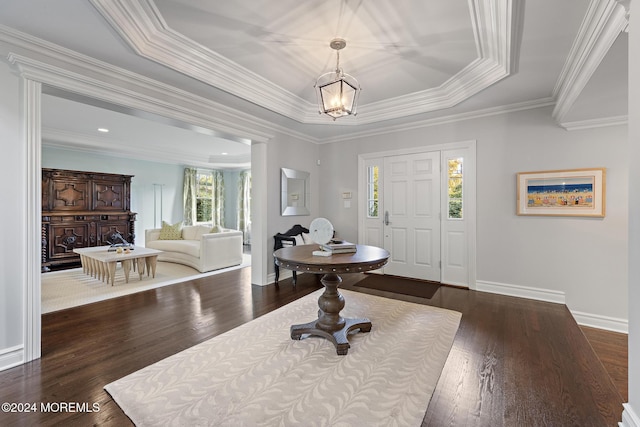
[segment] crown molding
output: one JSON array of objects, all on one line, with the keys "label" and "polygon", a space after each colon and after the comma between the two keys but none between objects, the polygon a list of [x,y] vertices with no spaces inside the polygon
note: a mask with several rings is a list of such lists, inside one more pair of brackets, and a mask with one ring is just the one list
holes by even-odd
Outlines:
[{"label": "crown molding", "polygon": [[350,134],[345,136],[339,136],[330,138],[326,138],[319,142],[321,144],[341,142],[358,139],[419,129],[481,118],[532,109],[547,107],[555,105],[553,98],[544,98],[536,100],[528,101],[484,109],[441,117],[411,122],[412,123],[384,127]]},{"label": "crown molding", "polygon": [[[301,123],[310,124],[326,124],[334,122],[318,114],[316,105],[305,100],[169,28],[152,0],[90,0],[93,5],[132,49],[141,56]],[[515,71],[518,63],[524,9],[523,0],[470,0],[469,5],[479,58],[440,87],[421,91],[410,95],[359,106],[360,115],[336,122],[342,125],[361,125],[423,113],[453,106],[486,88]]]},{"label": "crown molding", "polygon": [[139,55],[213,86],[291,118],[299,118],[300,105],[305,109],[313,108],[313,104],[274,84],[234,62],[175,31],[168,26],[152,0],[133,1],[129,0],[90,0],[93,5],[132,49]]},{"label": "crown molding", "polygon": [[[403,125],[389,126],[381,129],[361,132],[333,138],[318,138],[256,118],[250,115],[120,68],[94,59],[10,28],[0,25],[0,42],[21,50],[25,50],[37,57],[44,57],[48,62],[39,61],[26,56],[9,53],[8,62],[12,64],[25,76],[53,87],[135,109],[160,115],[216,131],[224,131],[235,137],[241,136],[256,142],[266,142],[276,134],[286,135],[299,140],[315,144],[330,143],[403,130],[408,130],[533,108],[552,105],[553,99],[537,100],[414,122]],[[484,67],[487,74],[495,73],[489,61],[478,60],[468,67]],[[180,105],[188,105],[187,109],[176,109]],[[419,102],[421,98],[417,96],[412,102]],[[338,126],[348,121],[336,121]],[[394,100],[401,105],[401,97]],[[312,114],[317,118],[318,114],[315,110]],[[453,79],[447,84],[455,85]],[[57,67],[50,63],[62,64]],[[440,100],[442,106],[446,101]],[[213,122],[214,117],[220,121]],[[474,73],[469,73],[470,79]]]},{"label": "crown molding", "polygon": [[628,116],[624,115],[625,116],[618,116],[586,120],[579,121],[567,122],[559,123],[559,125],[569,131],[581,130],[588,129],[605,127],[614,126],[624,126],[628,125]]},{"label": "crown molding", "polygon": [[64,68],[10,52],[6,59],[19,70],[22,76],[61,89],[99,100],[166,117],[171,117],[193,125],[209,129],[220,134],[221,137],[240,138],[263,142],[267,141],[274,135],[255,129],[258,119],[242,112],[150,79],[141,79],[132,73],[113,72],[107,68],[96,67],[79,61],[65,62],[72,58],[58,57],[58,62],[65,61]]},{"label": "crown molding", "polygon": [[364,105],[359,107],[359,114],[354,121],[342,121],[337,124],[367,124],[435,111],[452,107],[467,99],[490,86],[508,75],[505,71],[504,67],[491,60],[481,59],[471,63],[455,76],[446,81],[439,87],[403,96]]},{"label": "crown molding", "polygon": [[628,10],[629,4],[628,0],[591,0],[587,12],[554,89],[553,94],[557,101],[556,106],[552,114],[557,123],[561,123],[572,107],[580,94],[621,32],[625,31],[628,26]]},{"label": "crown molding", "polygon": [[[249,114],[183,90],[170,86],[147,77],[79,53],[0,24],[0,44],[7,46],[7,50],[25,52],[25,56],[11,51],[7,56],[7,61],[15,66],[22,75],[44,83],[50,86],[89,97],[151,113],[162,111],[158,114],[211,130],[220,137],[248,139],[257,142],[266,142],[278,133],[308,142],[314,143],[318,140],[307,135],[253,116]],[[187,105],[181,114],[174,114],[172,110],[182,105]],[[198,115],[197,111],[205,111]],[[152,94],[147,96],[141,94]]]}]

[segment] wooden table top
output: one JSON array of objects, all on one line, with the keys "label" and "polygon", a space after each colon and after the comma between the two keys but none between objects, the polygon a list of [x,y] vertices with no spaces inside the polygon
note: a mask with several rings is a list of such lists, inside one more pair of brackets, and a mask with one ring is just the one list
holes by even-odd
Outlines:
[{"label": "wooden table top", "polygon": [[162,251],[144,247],[134,246],[132,250],[128,253],[118,253],[115,251],[109,251],[110,246],[103,246],[86,248],[76,248],[72,251],[81,255],[104,262],[108,262],[119,261],[129,259],[135,259],[145,257],[156,256],[162,252]]},{"label": "wooden table top", "polygon": [[362,245],[357,245],[357,250],[353,253],[345,253],[333,254],[329,256],[314,256],[312,252],[320,249],[318,245],[313,244],[311,245],[299,245],[279,249],[274,252],[275,262],[280,267],[299,272],[322,273],[350,273],[370,271],[378,269],[385,265],[389,256],[389,252],[384,249],[372,246]]}]

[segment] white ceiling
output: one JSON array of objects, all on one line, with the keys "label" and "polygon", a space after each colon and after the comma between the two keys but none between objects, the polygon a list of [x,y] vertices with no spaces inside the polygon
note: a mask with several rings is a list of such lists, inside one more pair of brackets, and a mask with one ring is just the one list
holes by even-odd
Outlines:
[{"label": "white ceiling", "polygon": [[[395,126],[456,119],[489,112],[555,104],[554,117],[560,126],[627,119],[627,38],[613,12],[621,4],[614,0],[476,0],[462,1],[440,0],[307,0],[237,0],[230,2],[199,0],[69,0],[3,0],[0,6],[0,42],[18,31],[239,110],[322,143]],[[250,147],[245,140],[232,141],[212,130],[177,124],[139,111],[129,111],[45,88],[42,119],[44,143],[98,152],[103,146],[119,147],[131,157],[162,158],[198,166],[240,167],[248,164]],[[327,46],[333,37],[343,37],[348,42],[340,57],[344,71],[356,77],[363,87],[358,116],[333,120],[317,114],[313,84],[318,75],[335,67],[335,53]],[[97,134],[98,125],[112,129],[108,134]]]}]

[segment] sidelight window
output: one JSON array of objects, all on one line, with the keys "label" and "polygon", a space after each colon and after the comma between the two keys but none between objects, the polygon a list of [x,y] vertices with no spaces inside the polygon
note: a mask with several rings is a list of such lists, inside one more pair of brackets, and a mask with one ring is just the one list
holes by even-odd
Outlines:
[{"label": "sidelight window", "polygon": [[452,158],[448,160],[448,219],[463,219],[463,158]]},{"label": "sidelight window", "polygon": [[379,168],[376,164],[376,166],[369,166],[367,169],[367,218],[377,218],[379,215],[379,194],[378,189],[379,184],[378,180],[379,174]]}]

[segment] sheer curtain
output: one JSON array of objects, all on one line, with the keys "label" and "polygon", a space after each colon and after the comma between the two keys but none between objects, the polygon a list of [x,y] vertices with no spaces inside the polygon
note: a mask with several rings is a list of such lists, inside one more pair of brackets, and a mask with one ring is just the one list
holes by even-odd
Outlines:
[{"label": "sheer curtain", "polygon": [[197,170],[192,168],[185,168],[184,173],[183,199],[184,205],[184,225],[193,225],[196,213],[196,192]]},{"label": "sheer curtain", "polygon": [[250,200],[251,180],[251,170],[245,170],[240,173],[238,197],[238,227],[243,233],[244,244],[251,244],[251,239]]},{"label": "sheer curtain", "polygon": [[223,172],[219,170],[212,170],[212,189],[213,193],[212,198],[212,221],[213,225],[219,225],[223,228],[225,226],[224,221],[224,204],[225,200],[224,193],[224,179]]}]

